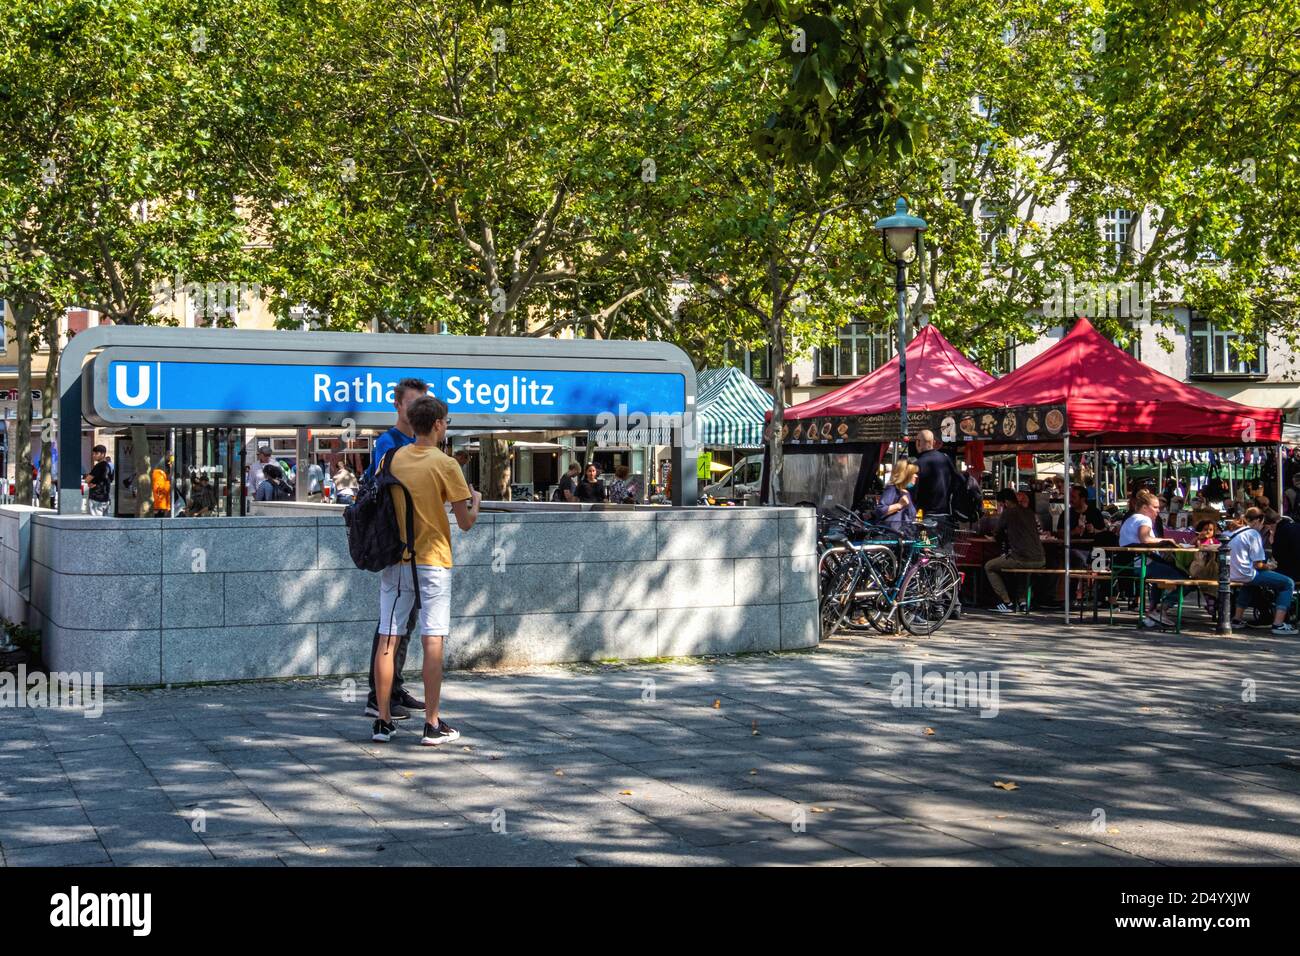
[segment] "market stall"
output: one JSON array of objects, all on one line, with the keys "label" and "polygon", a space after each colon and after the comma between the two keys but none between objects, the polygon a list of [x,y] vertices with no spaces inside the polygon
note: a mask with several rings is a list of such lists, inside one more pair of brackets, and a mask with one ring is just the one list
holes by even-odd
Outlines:
[{"label": "market stall", "polygon": [[[784,463],[779,504],[813,500],[821,504],[838,503],[850,506],[858,502],[876,478],[884,447],[898,438],[900,397],[898,360],[897,356],[871,373],[829,393],[785,409],[783,432]],[[934,325],[926,325],[906,347],[909,432],[913,435],[931,422],[930,409],[996,381],[953,346]],[[766,467],[762,500],[770,501]]]},{"label": "market stall", "polygon": [[[1081,318],[1060,342],[1015,371],[976,390],[933,407],[931,427],[945,440],[974,445],[985,452],[1042,450],[1063,452],[1068,484],[1071,451],[1080,452],[1119,448],[1269,448],[1277,454],[1282,438],[1282,411],[1241,405],[1165,375],[1145,365],[1104,338],[1086,318]],[[1064,545],[1066,594],[1069,590],[1071,530],[1066,526]]]}]

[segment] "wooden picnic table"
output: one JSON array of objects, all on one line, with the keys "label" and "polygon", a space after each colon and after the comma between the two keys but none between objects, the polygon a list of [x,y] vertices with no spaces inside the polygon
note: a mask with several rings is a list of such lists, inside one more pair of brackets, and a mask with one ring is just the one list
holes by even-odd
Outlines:
[{"label": "wooden picnic table", "polygon": [[[1193,545],[1175,542],[1174,544],[1165,544],[1142,546],[1106,546],[1101,549],[1109,553],[1129,553],[1141,555],[1138,578],[1139,622],[1145,618],[1145,587],[1148,556],[1154,552],[1174,552],[1176,556],[1180,551],[1192,555],[1199,549]],[[1173,563],[1177,566],[1176,557]]]}]

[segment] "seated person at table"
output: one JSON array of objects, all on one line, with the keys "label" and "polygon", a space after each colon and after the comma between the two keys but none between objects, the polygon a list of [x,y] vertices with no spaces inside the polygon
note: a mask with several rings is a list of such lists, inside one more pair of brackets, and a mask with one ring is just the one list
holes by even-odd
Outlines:
[{"label": "seated person at table", "polygon": [[1016,492],[1005,487],[996,497],[1003,510],[997,529],[998,537],[1005,537],[1008,553],[990,560],[983,565],[991,586],[1000,600],[995,610],[1004,614],[1015,613],[1015,608],[1000,572],[1045,567],[1045,556],[1040,535],[1041,531],[1035,512],[1021,506]]},{"label": "seated person at table", "polygon": [[1106,528],[1106,522],[1101,512],[1094,503],[1088,502],[1084,485],[1071,485],[1070,499],[1067,514],[1072,536],[1091,537]]},{"label": "seated person at table", "polygon": [[[1272,633],[1276,635],[1294,635],[1298,631],[1286,621],[1293,600],[1295,585],[1293,579],[1274,570],[1271,562],[1266,561],[1261,531],[1265,521],[1265,514],[1257,508],[1249,508],[1232,532],[1230,540],[1230,576],[1232,581],[1276,592]],[[1247,598],[1239,593],[1232,624],[1242,627]]]},{"label": "seated person at table", "polygon": [[911,526],[916,520],[916,508],[911,496],[919,468],[905,459],[901,459],[895,463],[889,480],[876,508],[876,517],[892,530],[900,531]]},{"label": "seated person at table", "polygon": [[[1161,500],[1147,489],[1139,489],[1132,499],[1133,509],[1121,527],[1119,538],[1119,547],[1152,547],[1160,545],[1177,546],[1175,541],[1159,537],[1153,525]],[[1177,588],[1171,588],[1157,604],[1153,594],[1143,626],[1153,628],[1169,625],[1168,608],[1178,598]],[[1186,579],[1188,575],[1171,563],[1158,557],[1150,557],[1146,563],[1146,577],[1161,579]]]},{"label": "seated person at table", "polygon": [[1277,564],[1278,572],[1295,580],[1300,579],[1300,524],[1288,516],[1280,516],[1273,526],[1272,555]]},{"label": "seated person at table", "polygon": [[[1219,542],[1217,540],[1218,526],[1215,521],[1205,520],[1196,524],[1196,546],[1198,550],[1191,563],[1188,574],[1191,579],[1218,580],[1220,569],[1218,555]],[[1204,585],[1200,587],[1207,613],[1215,617],[1214,606],[1217,601],[1217,585]]]},{"label": "seated person at table", "polygon": [[[1106,528],[1105,520],[1095,504],[1090,504],[1087,500],[1085,486],[1071,485],[1069,503],[1062,528],[1069,527],[1072,539],[1095,539],[1096,535],[1105,532]],[[1090,553],[1082,548],[1072,547],[1070,551],[1071,565],[1073,569],[1087,569],[1090,557]],[[1076,586],[1076,600],[1082,601],[1084,582],[1080,580]]]}]

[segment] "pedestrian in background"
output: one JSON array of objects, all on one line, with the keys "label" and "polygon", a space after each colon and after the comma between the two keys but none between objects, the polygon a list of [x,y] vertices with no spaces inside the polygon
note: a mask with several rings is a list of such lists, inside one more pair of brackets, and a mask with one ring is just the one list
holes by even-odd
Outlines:
[{"label": "pedestrian in background", "polygon": [[108,514],[111,493],[112,479],[110,467],[107,460],[106,448],[103,444],[92,447],[92,469],[87,476],[89,513],[94,516],[104,517]]},{"label": "pedestrian in background", "polygon": [[576,494],[581,467],[577,462],[572,462],[569,467],[566,474],[561,479],[555,493],[554,500],[558,501],[571,502],[578,500]]},{"label": "pedestrian in background", "polygon": [[342,504],[349,504],[354,501],[358,488],[358,480],[346,463],[340,462],[338,469],[332,477],[335,501]]},{"label": "pedestrian in background", "polygon": [[589,503],[600,503],[608,500],[608,490],[598,476],[599,472],[595,463],[589,463],[586,468],[584,477],[578,484],[575,494],[578,501]]},{"label": "pedestrian in background", "polygon": [[621,464],[615,468],[615,479],[610,488],[609,499],[612,503],[625,504],[635,503],[635,487],[629,480],[630,468],[625,464]]},{"label": "pedestrian in background", "polygon": [[916,519],[916,507],[912,500],[912,494],[919,469],[916,465],[904,459],[900,459],[894,465],[888,482],[877,506],[876,515],[886,526],[895,531],[909,529]]}]

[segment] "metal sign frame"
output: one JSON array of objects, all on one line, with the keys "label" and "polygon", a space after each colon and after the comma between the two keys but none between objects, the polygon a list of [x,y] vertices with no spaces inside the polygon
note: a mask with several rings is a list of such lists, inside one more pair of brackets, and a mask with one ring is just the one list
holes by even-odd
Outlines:
[{"label": "metal sign frame", "polygon": [[[393,425],[393,412],[262,412],[209,410],[189,412],[110,408],[107,403],[109,361],[187,361],[249,365],[361,366],[512,371],[635,372],[682,375],[684,386],[684,419],[694,420],[696,387],[694,367],[684,351],[668,343],[377,333],[305,332],[108,325],[92,327],[75,335],[64,349],[59,368],[59,442],[65,449],[80,449],[80,419],[107,426],[241,426],[338,427],[348,420],[360,427],[382,428]],[[598,427],[596,415],[554,415],[457,411],[453,414],[456,427],[494,430],[587,429]],[[695,448],[679,440],[672,445],[674,505],[696,501]],[[60,461],[60,512],[80,513],[80,454],[65,454]]]}]

